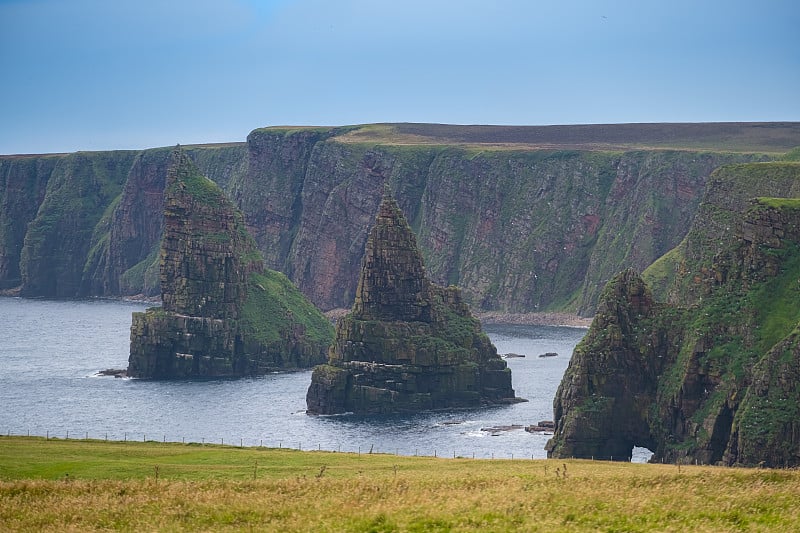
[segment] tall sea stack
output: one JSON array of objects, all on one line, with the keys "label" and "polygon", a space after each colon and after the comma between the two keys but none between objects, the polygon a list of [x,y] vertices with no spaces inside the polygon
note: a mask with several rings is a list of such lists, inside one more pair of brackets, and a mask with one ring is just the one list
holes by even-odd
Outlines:
[{"label": "tall sea stack", "polygon": [[169,378],[252,375],[264,373],[275,369],[309,367],[322,361],[333,334],[332,327],[316,308],[308,302],[283,274],[266,269],[254,242],[245,227],[241,214],[214,183],[202,175],[183,151],[176,148],[167,174],[165,193],[165,221],[160,253],[160,277],[162,306],[133,314],[128,375],[142,378]]},{"label": "tall sea stack", "polygon": [[352,311],[337,323],[335,344],[329,349],[329,363],[315,367],[307,396],[308,412],[312,414],[409,412],[458,407],[474,407],[486,403],[504,403],[518,401],[511,386],[511,373],[463,301],[459,288],[437,286],[428,279],[415,237],[402,212],[393,198],[384,196],[374,225],[369,236]]}]

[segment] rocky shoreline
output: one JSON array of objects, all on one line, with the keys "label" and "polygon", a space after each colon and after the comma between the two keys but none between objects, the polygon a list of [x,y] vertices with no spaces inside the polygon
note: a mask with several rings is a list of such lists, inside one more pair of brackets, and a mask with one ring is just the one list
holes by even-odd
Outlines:
[{"label": "rocky shoreline", "polygon": [[[473,315],[484,325],[497,325],[504,324],[519,325],[542,326],[561,326],[581,328],[589,328],[593,319],[567,313],[548,312],[528,313],[477,312]],[[325,312],[324,315],[334,322],[348,313],[350,309],[337,308]]]},{"label": "rocky shoreline", "polygon": [[593,318],[588,318],[566,313],[549,312],[527,313],[482,312],[474,314],[482,324],[506,324],[521,325],[544,326],[563,326],[583,328],[588,328],[591,324]]},{"label": "rocky shoreline", "polygon": [[[500,325],[504,324],[538,326],[561,326],[581,328],[589,328],[593,319],[567,313],[549,312],[525,313],[506,313],[490,311],[492,312],[474,312],[474,316],[484,325]],[[158,306],[161,302],[160,297],[140,295],[102,298],[112,300],[151,303]],[[351,310],[344,308],[336,308],[322,313],[334,323],[340,318],[346,315]],[[19,297],[19,288],[0,291],[0,296]]]}]

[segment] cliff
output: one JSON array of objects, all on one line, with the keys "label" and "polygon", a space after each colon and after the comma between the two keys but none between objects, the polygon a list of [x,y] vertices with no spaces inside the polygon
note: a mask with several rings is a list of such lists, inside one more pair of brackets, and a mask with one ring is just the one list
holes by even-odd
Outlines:
[{"label": "cliff", "polygon": [[[83,296],[158,295],[157,256],[163,221],[164,178],[170,155],[170,148],[140,151],[84,152],[62,155],[0,157],[0,288],[31,297],[69,298]],[[238,173],[243,172],[245,145],[192,146],[186,150],[203,172],[219,183],[226,184]]]},{"label": "cliff", "polygon": [[[640,277],[630,270],[619,275],[607,285],[590,330],[575,351],[553,403],[557,429],[547,448],[551,457],[629,458],[632,446],[644,446],[654,451],[653,460],[793,467],[800,464],[800,373],[800,352],[798,348],[800,256],[800,163],[731,165],[717,170],[710,179],[702,205],[685,240]],[[654,281],[667,302],[659,303],[644,280]]]},{"label": "cliff", "polygon": [[0,158],[0,289],[10,289],[21,285],[20,261],[23,244],[28,225],[34,218],[45,197],[48,180],[57,164],[61,163],[62,158],[57,156],[41,157],[21,157]]},{"label": "cliff", "polygon": [[202,175],[186,154],[178,149],[173,153],[167,170],[164,198],[164,228],[160,251],[160,294],[164,306],[133,314],[128,374],[133,377],[150,378],[171,378],[244,375],[259,374],[282,368],[309,367],[323,360],[333,332],[329,323],[282,274],[265,270],[263,261],[252,238],[247,232],[242,216],[217,185]]},{"label": "cliff", "polygon": [[335,340],[330,350],[329,363],[315,368],[307,395],[308,412],[313,414],[410,412],[457,407],[473,407],[486,403],[504,403],[518,401],[511,386],[511,373],[462,300],[458,288],[434,285],[427,277],[415,237],[402,212],[393,198],[386,196],[381,202],[375,222],[369,236],[352,312],[338,321]]},{"label": "cliff", "polygon": [[[142,294],[146,296],[158,296],[160,290],[159,281],[159,249],[163,228],[164,197],[165,179],[172,149],[160,148],[137,153],[127,173],[125,185],[120,194],[110,205],[107,213],[95,227],[91,242],[91,252],[85,259],[80,295],[122,296]],[[224,145],[220,146],[183,148],[185,152],[205,176],[210,176],[221,188],[235,180],[238,175],[244,172],[245,145]]]},{"label": "cliff", "polygon": [[[325,309],[352,305],[367,234],[386,181],[411,222],[433,282],[462,286],[465,300],[476,310],[506,312],[562,310],[591,316],[604,283],[623,267],[640,271],[681,242],[697,209],[708,175],[721,164],[772,159],[800,143],[800,124],[756,124],[610,125],[547,127],[506,127],[405,124],[356,126],[340,128],[266,128],[253,131],[245,144],[188,147],[187,152],[203,173],[218,183],[244,212],[245,221],[269,267],[286,273],[315,304]],[[0,285],[31,296],[157,295],[157,263],[164,167],[170,150],[156,149],[146,151],[0,158],[0,219],[10,221],[0,239]],[[86,206],[81,187],[63,185],[55,169],[79,157],[120,159],[108,187]],[[97,181],[87,169],[72,164],[74,180]],[[64,216],[53,197],[77,206]],[[70,271],[70,282],[51,283],[66,277],[61,271]],[[57,251],[60,242],[71,243],[68,250]]]}]

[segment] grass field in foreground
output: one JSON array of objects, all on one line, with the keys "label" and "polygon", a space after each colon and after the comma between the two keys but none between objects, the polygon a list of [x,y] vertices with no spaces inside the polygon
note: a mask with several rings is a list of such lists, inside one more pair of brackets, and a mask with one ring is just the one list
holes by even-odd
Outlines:
[{"label": "grass field in foreground", "polygon": [[766,470],[581,461],[444,459],[200,445],[62,440],[0,436],[0,531],[170,530],[349,531],[791,531],[800,529],[800,470]]}]

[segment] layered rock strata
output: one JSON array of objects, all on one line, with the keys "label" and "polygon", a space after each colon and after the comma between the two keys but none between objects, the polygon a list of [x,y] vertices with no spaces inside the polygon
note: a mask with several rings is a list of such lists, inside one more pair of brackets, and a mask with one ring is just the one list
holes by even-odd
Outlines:
[{"label": "layered rock strata", "polygon": [[164,231],[160,251],[160,281],[162,306],[133,315],[128,376],[144,378],[170,378],[247,375],[264,373],[275,369],[309,367],[324,360],[327,347],[332,337],[332,328],[328,322],[282,274],[267,270],[253,240],[247,232],[241,215],[215,184],[202,175],[184,152],[179,149],[173,153],[166,179],[164,203]]},{"label": "layered rock strata", "polygon": [[[461,286],[465,300],[476,310],[510,313],[562,310],[592,316],[604,284],[617,272],[630,266],[640,271],[681,241],[687,231],[710,173],[721,164],[764,160],[800,144],[800,125],[774,123],[770,124],[609,125],[530,128],[396,124],[321,128],[265,128],[252,131],[246,143],[184,147],[200,170],[228,192],[243,212],[268,267],[286,273],[310,300],[325,310],[352,306],[364,247],[385,181],[389,183],[417,235],[432,281]],[[159,295],[158,262],[165,168],[171,150],[161,149],[35,156],[0,156],[0,288],[33,297]]]},{"label": "layered rock strata", "polygon": [[335,341],[330,349],[328,363],[315,368],[307,395],[308,412],[313,414],[410,412],[518,401],[511,386],[511,373],[463,301],[459,288],[438,286],[428,279],[415,237],[402,212],[393,198],[384,196],[368,240],[352,311],[337,323]]},{"label": "layered rock strata", "polygon": [[635,445],[654,451],[653,461],[792,467],[800,465],[800,253],[800,199],[792,197],[755,197],[762,193],[794,194],[800,182],[800,163],[763,163],[722,168],[714,176],[686,241],[645,272],[645,278],[670,287],[668,303],[657,303],[645,281],[630,270],[622,273],[607,285],[590,331],[576,349],[554,400],[556,430],[547,447],[549,456],[627,459]]}]

